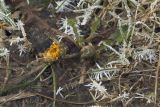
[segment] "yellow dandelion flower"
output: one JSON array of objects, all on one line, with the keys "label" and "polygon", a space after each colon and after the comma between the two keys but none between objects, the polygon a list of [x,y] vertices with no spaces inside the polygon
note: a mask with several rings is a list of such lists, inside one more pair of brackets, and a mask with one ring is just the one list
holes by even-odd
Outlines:
[{"label": "yellow dandelion flower", "polygon": [[60,57],[62,50],[62,49],[59,43],[53,42],[51,46],[42,54],[43,56],[43,58],[48,59],[54,60],[58,60],[59,56]]}]

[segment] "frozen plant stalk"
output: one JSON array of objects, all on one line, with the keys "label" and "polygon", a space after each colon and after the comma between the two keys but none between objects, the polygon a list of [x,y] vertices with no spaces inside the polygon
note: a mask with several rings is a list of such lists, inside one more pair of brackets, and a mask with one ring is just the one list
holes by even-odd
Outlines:
[{"label": "frozen plant stalk", "polygon": [[[76,10],[72,11],[77,13],[80,12],[84,13],[83,14],[83,15],[77,17],[77,19],[79,23],[77,24],[85,25],[91,18],[92,12],[93,14],[94,9],[101,8],[103,7],[101,6],[99,6],[99,5],[101,1],[102,0],[96,0],[94,4],[93,2],[93,5],[90,6],[88,3],[88,8],[84,9]],[[82,18],[82,21],[79,20]]]},{"label": "frozen plant stalk", "polygon": [[56,3],[57,5],[55,9],[58,11],[56,11],[57,13],[66,11],[69,12],[73,10],[68,7],[70,7],[74,8],[74,6],[70,3],[74,1],[75,0],[71,1],[73,0],[63,0],[61,1],[57,1]]},{"label": "frozen plant stalk", "polygon": [[15,22],[11,19],[10,14],[10,13],[7,6],[5,4],[4,0],[0,0],[0,20],[2,20],[6,22],[7,22],[14,27],[16,27],[16,26]]}]

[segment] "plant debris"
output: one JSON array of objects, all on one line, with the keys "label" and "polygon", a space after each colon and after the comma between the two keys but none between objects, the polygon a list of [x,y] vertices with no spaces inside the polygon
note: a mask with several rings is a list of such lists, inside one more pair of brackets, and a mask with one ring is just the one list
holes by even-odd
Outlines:
[{"label": "plant debris", "polygon": [[37,106],[44,107],[83,107],[81,106],[90,107],[159,107],[160,101],[160,86],[159,82],[160,60],[160,0],[1,0],[0,3],[0,106],[5,107],[19,107],[26,106],[33,107]]}]

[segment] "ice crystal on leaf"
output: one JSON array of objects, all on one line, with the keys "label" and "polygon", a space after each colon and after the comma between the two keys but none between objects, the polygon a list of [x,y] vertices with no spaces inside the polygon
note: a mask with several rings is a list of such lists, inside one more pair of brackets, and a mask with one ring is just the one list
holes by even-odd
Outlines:
[{"label": "ice crystal on leaf", "polygon": [[8,7],[5,3],[5,0],[0,0],[0,20],[2,20],[8,23],[14,27],[16,27],[16,24],[13,20],[10,15],[11,15],[9,9],[8,11]]},{"label": "ice crystal on leaf", "polygon": [[25,38],[15,37],[17,38],[13,38],[9,40],[10,43],[10,47],[11,46],[16,43],[17,44],[22,41],[25,41]]},{"label": "ice crystal on leaf", "polygon": [[25,53],[27,48],[28,47],[23,46],[25,45],[20,44],[19,46],[18,44],[19,53],[20,51],[19,56],[21,56],[23,52],[24,53]]},{"label": "ice crystal on leaf", "polygon": [[142,48],[140,49],[135,49],[134,53],[133,54],[133,58],[139,60],[139,61],[143,60],[150,61],[148,62],[152,63],[156,61],[156,51],[154,49]]},{"label": "ice crystal on leaf", "polygon": [[23,38],[27,38],[25,37],[27,36],[24,28],[24,23],[20,20],[18,20],[17,25],[18,29],[21,30],[23,37]]},{"label": "ice crystal on leaf", "polygon": [[94,97],[97,99],[101,97],[108,96],[110,95],[107,93],[107,89],[103,86],[102,87],[102,82],[99,82],[99,83],[94,80],[92,80],[92,82],[84,86],[89,87],[89,90],[95,91],[95,93]]},{"label": "ice crystal on leaf", "polygon": [[67,34],[73,36],[74,41],[76,39],[74,29],[73,31],[73,27],[68,24],[68,18],[66,16],[65,18],[61,18],[60,22],[61,28],[60,26],[59,30],[63,30],[65,34]]},{"label": "ice crystal on leaf", "polygon": [[126,99],[128,99],[130,94],[125,92],[125,90],[121,95],[120,93],[118,98],[122,101],[124,101],[122,102],[126,101]]},{"label": "ice crystal on leaf", "polygon": [[63,0],[61,1],[56,1],[57,6],[56,7],[55,9],[58,10],[55,12],[60,13],[58,12],[63,12],[67,11],[68,12],[73,10],[70,8],[74,8],[74,6],[70,3],[74,1],[70,0]]},{"label": "ice crystal on leaf", "polygon": [[[94,9],[102,8],[102,6],[93,5],[93,6],[88,5],[88,8],[78,10],[74,10],[75,13],[84,13],[80,16],[79,16],[76,18],[79,23],[78,24],[82,25],[86,25],[86,24],[91,18],[92,12],[93,14]],[[82,22],[81,20],[82,18]]]},{"label": "ice crystal on leaf", "polygon": [[9,53],[10,51],[6,48],[0,48],[0,57],[5,57],[10,54]]},{"label": "ice crystal on leaf", "polygon": [[[112,47],[113,46],[108,45],[104,42],[100,42],[99,45],[99,46],[102,45],[113,51],[113,52],[119,56],[119,58],[117,60],[109,62],[108,65],[119,64],[125,65],[129,65],[130,63],[126,56],[127,56],[126,54],[126,50],[125,46],[126,47],[124,42],[123,48],[119,49],[122,51],[119,52]],[[106,50],[108,51],[107,48]]]},{"label": "ice crystal on leaf", "polygon": [[96,64],[96,65],[98,69],[94,69],[92,70],[93,72],[93,77],[98,81],[102,79],[104,78],[102,77],[105,77],[109,80],[111,80],[114,75],[115,75],[118,70],[119,72],[119,69],[115,68],[117,67],[114,67],[111,65],[107,67],[103,68],[97,63]]}]

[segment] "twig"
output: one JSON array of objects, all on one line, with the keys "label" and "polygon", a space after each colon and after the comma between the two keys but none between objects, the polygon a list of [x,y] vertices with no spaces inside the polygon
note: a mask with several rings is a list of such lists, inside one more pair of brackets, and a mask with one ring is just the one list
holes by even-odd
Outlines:
[{"label": "twig", "polygon": [[[53,98],[56,99],[56,90],[57,86],[56,81],[56,75],[52,64],[51,68],[52,72],[53,84],[52,82],[53,90]],[[56,107],[56,102],[57,101],[53,100],[53,107]]]},{"label": "twig", "polygon": [[6,58],[6,77],[5,75],[3,87],[2,89],[5,89],[5,87],[9,79],[10,74],[9,63],[9,55],[7,55]]},{"label": "twig", "polygon": [[144,76],[140,77],[141,78],[137,80],[139,81],[137,81],[133,84],[129,90],[130,93],[141,81],[142,81],[143,77]]},{"label": "twig", "polygon": [[30,97],[35,96],[35,95],[29,92],[19,92],[18,94],[14,94],[1,97],[0,98],[0,103],[1,105],[7,103],[5,102],[13,101],[21,99]]},{"label": "twig", "polygon": [[65,100],[61,100],[52,98],[48,96],[38,93],[34,93],[34,94],[45,98],[53,101],[56,100],[54,101],[61,102],[71,104],[81,105],[85,105],[95,103],[95,101],[91,100],[93,101],[80,102],[76,102]]},{"label": "twig", "polygon": [[[158,47],[159,49],[159,58],[156,72],[155,85],[155,104],[156,104],[157,100],[156,102],[157,98],[157,94],[158,84],[158,78],[159,74],[158,76],[160,68],[160,46]],[[155,105],[154,105],[154,106],[155,106]]]}]

